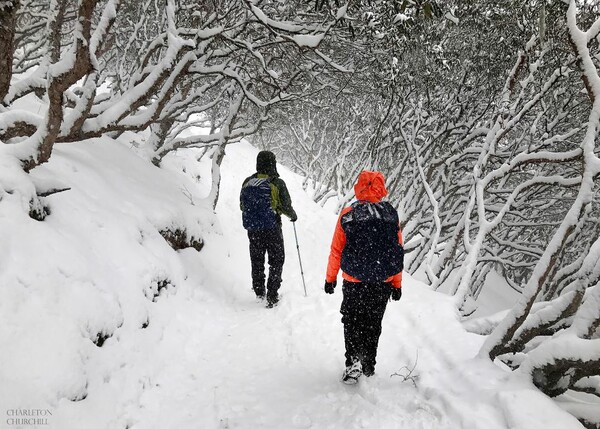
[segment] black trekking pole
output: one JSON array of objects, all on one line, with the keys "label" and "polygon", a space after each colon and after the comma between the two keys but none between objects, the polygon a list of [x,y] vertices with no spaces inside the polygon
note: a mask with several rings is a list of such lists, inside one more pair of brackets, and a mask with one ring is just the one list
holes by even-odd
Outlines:
[{"label": "black trekking pole", "polygon": [[302,264],[299,247],[297,234],[295,225],[295,221],[291,224],[293,225],[296,243],[299,261],[304,290],[305,294],[305,298],[307,295],[306,286],[304,276]]}]

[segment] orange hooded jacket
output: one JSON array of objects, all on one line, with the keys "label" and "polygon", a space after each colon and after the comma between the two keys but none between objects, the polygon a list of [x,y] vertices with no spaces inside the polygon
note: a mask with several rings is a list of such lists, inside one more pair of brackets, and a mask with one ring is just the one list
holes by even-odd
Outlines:
[{"label": "orange hooded jacket", "polygon": [[[367,201],[375,203],[379,201],[388,194],[382,172],[363,171],[360,174],[354,188],[355,193],[357,200]],[[326,281],[331,282],[335,281],[341,265],[341,255],[346,243],[346,236],[340,221],[343,215],[352,210],[352,207],[347,207],[342,210],[337,222],[331,246],[326,275]],[[391,282],[395,288],[401,288],[402,271],[385,280],[385,282]],[[351,282],[359,282],[361,281],[342,271],[342,277]],[[399,230],[398,235],[399,242],[402,246],[403,240],[401,230]]]}]

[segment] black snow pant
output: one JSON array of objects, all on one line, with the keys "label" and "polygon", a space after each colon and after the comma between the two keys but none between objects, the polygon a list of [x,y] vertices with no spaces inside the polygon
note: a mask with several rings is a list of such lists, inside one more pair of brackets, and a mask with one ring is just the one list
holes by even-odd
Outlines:
[{"label": "black snow pant", "polygon": [[373,373],[375,367],[378,343],[382,328],[382,322],[388,300],[391,294],[391,285],[387,283],[360,283],[343,280],[343,299],[341,307],[342,321],[344,328],[346,366],[351,366],[356,359],[361,361],[364,374]]},{"label": "black snow pant", "polygon": [[283,237],[281,225],[271,229],[255,231],[248,231],[250,256],[251,260],[252,276],[252,283],[253,289],[257,296],[265,296],[265,254],[268,254],[269,273],[266,288],[267,298],[276,298],[278,295],[278,290],[281,284],[283,266],[285,258]]}]

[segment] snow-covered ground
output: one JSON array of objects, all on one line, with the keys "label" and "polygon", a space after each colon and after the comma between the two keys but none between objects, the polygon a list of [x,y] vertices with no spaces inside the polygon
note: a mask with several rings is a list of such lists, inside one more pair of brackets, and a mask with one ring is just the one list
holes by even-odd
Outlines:
[{"label": "snow-covered ground", "polygon": [[[280,306],[269,310],[256,302],[251,287],[247,240],[239,209],[239,188],[244,178],[253,173],[257,150],[246,142],[229,146],[222,167],[223,178],[219,203],[214,217],[204,201],[210,186],[209,161],[197,162],[191,149],[170,155],[161,170],[136,155],[125,141],[100,140],[57,146],[50,162],[31,173],[39,185],[52,181],[72,189],[45,198],[52,213],[42,222],[21,216],[15,194],[6,194],[0,204],[0,428],[36,427],[12,424],[19,410],[42,410],[49,414],[41,427],[89,429],[288,428],[575,429],[583,426],[524,380],[488,361],[474,358],[484,338],[464,331],[450,298],[405,275],[402,300],[390,303],[384,319],[376,376],[349,387],[340,382],[344,355],[340,315],[341,289],[331,296],[322,291],[329,245],[337,215],[314,204],[301,188],[301,179],[281,165],[278,170],[288,185],[299,219],[296,223],[308,294],[305,298],[292,226],[285,218],[286,261]],[[203,234],[204,249],[173,251],[157,232],[163,228],[185,226],[193,234]]]}]

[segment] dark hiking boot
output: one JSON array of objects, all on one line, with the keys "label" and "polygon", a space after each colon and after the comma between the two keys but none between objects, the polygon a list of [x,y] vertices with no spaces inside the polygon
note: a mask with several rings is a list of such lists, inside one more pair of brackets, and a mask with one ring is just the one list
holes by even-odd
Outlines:
[{"label": "dark hiking boot", "polygon": [[351,366],[347,366],[343,374],[342,379],[343,382],[350,385],[358,383],[358,381],[363,372],[362,367],[360,361],[355,361]]},{"label": "dark hiking boot", "polygon": [[374,375],[375,371],[375,370],[374,366],[366,365],[364,366],[363,367],[363,375],[367,376],[365,377],[370,377]]},{"label": "dark hiking boot", "polygon": [[375,372],[375,363],[374,359],[363,359],[365,358],[361,359],[362,369],[363,374],[367,377],[371,377]]},{"label": "dark hiking boot", "polygon": [[267,296],[267,303],[266,307],[268,308],[272,308],[276,306],[279,302],[279,296],[277,295],[273,296]]},{"label": "dark hiking boot", "polygon": [[262,288],[254,287],[252,288],[258,299],[263,299],[265,298],[265,289],[264,287]]}]

